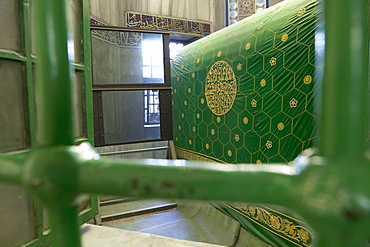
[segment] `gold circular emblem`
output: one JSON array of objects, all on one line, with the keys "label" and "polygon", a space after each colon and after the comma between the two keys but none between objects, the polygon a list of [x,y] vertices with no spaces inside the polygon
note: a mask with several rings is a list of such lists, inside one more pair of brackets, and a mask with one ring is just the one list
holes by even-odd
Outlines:
[{"label": "gold circular emblem", "polygon": [[221,118],[219,117],[218,116],[216,120],[219,124],[221,122]]},{"label": "gold circular emblem", "polygon": [[304,84],[310,84],[312,81],[312,76],[308,75],[306,75],[303,80]]},{"label": "gold circular emblem", "polygon": [[208,143],[205,145],[207,150],[208,148],[209,150],[209,144]]},{"label": "gold circular emblem", "polygon": [[289,35],[285,33],[285,34],[282,35],[281,40],[283,42],[287,41],[289,36]]},{"label": "gold circular emblem", "polygon": [[260,81],[260,85],[263,87],[267,86],[266,85],[266,81],[267,80],[263,79]]},{"label": "gold circular emblem", "polygon": [[227,154],[228,152],[228,156],[232,156],[232,151],[230,150],[228,150]]},{"label": "gold circular emblem", "polygon": [[249,43],[247,43],[245,47],[246,50],[249,50],[251,48],[251,44]]},{"label": "gold circular emblem", "polygon": [[277,127],[279,131],[280,130],[281,131],[282,130],[286,127],[285,126],[282,122],[280,122]]},{"label": "gold circular emblem", "polygon": [[217,55],[219,57],[221,57],[222,53],[220,50]]},{"label": "gold circular emblem", "polygon": [[206,101],[209,109],[216,115],[223,115],[227,113],[232,107],[236,97],[237,87],[236,81],[236,77],[231,66],[227,62],[223,61],[218,61],[212,65],[207,74],[206,80],[205,91]]},{"label": "gold circular emblem", "polygon": [[244,117],[243,119],[243,123],[246,124],[248,124],[249,121],[247,117]]}]

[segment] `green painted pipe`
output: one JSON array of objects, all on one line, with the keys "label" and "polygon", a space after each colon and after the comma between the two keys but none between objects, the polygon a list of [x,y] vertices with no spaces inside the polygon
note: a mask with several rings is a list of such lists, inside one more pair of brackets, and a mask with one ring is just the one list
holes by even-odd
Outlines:
[{"label": "green painted pipe", "polygon": [[362,0],[350,1],[344,0],[325,0],[325,34],[326,38],[324,79],[322,103],[322,113],[320,119],[320,139],[319,146],[320,154],[331,159],[340,159],[344,158],[349,160],[358,159],[363,159],[366,148],[367,128],[368,63],[369,55],[369,45],[367,37],[369,28],[368,17],[368,0]]},{"label": "green painted pipe", "polygon": [[68,57],[68,46],[73,46],[73,41],[68,28],[69,20],[66,15],[66,7],[67,1],[61,0],[35,0],[34,5],[35,12],[33,15],[35,22],[35,39],[37,55],[37,63],[36,95],[37,103],[39,143],[41,146],[64,145],[73,145],[74,141],[72,101],[73,101],[71,85],[72,81],[72,76],[69,56],[73,57],[70,53]]}]

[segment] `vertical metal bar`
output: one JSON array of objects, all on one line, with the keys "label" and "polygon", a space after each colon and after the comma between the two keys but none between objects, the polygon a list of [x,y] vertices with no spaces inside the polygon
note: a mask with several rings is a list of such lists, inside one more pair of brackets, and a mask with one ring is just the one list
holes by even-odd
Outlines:
[{"label": "vertical metal bar", "polygon": [[68,47],[73,47],[73,42],[70,35],[66,13],[66,5],[64,0],[35,0],[35,29],[36,33],[35,40],[37,47],[38,64],[36,88],[38,92],[38,115],[40,142],[40,146],[48,146],[60,144],[68,145],[72,145],[74,140],[72,103],[71,82],[72,69],[69,62],[73,58],[73,54],[68,54]]},{"label": "vertical metal bar", "polygon": [[347,158],[348,159],[355,159],[362,158],[366,147],[366,119],[368,67],[369,50],[367,41],[368,25],[367,15],[368,7],[368,0],[358,0],[354,1],[340,0],[337,1],[325,0],[325,30],[326,34],[325,65],[320,133],[320,138],[319,147],[321,155],[335,159]]},{"label": "vertical metal bar", "polygon": [[80,241],[80,234],[78,221],[77,214],[77,207],[65,208],[67,207],[59,207],[55,206],[53,207],[48,207],[47,210],[50,219],[50,223],[52,234],[53,246],[60,247],[72,246],[75,247],[81,246]]}]

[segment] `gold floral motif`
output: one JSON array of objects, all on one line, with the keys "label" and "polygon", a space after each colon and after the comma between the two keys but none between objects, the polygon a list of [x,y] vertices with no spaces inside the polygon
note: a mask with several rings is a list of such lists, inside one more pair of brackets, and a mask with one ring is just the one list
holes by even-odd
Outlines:
[{"label": "gold floral motif", "polygon": [[269,62],[271,66],[275,66],[277,63],[277,59],[274,57],[272,57]]},{"label": "gold floral motif", "polygon": [[206,149],[209,149],[210,147],[208,143],[205,145]]},{"label": "gold floral motif", "polygon": [[240,63],[238,63],[236,68],[237,68],[238,71],[242,70],[242,64]]},{"label": "gold floral motif", "polygon": [[196,127],[193,126],[192,129],[193,132],[196,132]]},{"label": "gold floral motif", "polygon": [[249,50],[251,48],[251,44],[249,43],[247,43],[245,47],[246,50]]},{"label": "gold floral motif", "polygon": [[191,93],[191,88],[188,88],[187,92],[188,90],[188,93]]},{"label": "gold floral motif", "polygon": [[195,78],[195,73],[192,73],[191,77],[194,78]]},{"label": "gold floral motif", "polygon": [[286,32],[285,34],[282,35],[281,40],[283,42],[287,41],[289,36]]},{"label": "gold floral motif", "polygon": [[272,230],[278,233],[282,234],[289,239],[295,241],[299,242],[307,246],[310,241],[310,235],[308,231],[303,227],[292,222],[287,219],[273,213],[263,208],[252,205],[240,203],[230,203],[230,207],[231,206],[239,210],[248,217],[256,221],[261,223]]},{"label": "gold floral motif", "polygon": [[207,74],[205,88],[205,95],[207,104],[209,109],[216,115],[223,115],[227,113],[232,107],[234,103],[236,97],[237,87],[236,81],[236,77],[232,68],[227,62],[223,61],[218,61],[212,65]]},{"label": "gold floral motif", "polygon": [[200,114],[198,112],[196,115],[197,120],[198,119],[200,119]]},{"label": "gold floral motif", "polygon": [[257,107],[257,102],[254,98],[251,102],[251,106],[254,108]]},{"label": "gold floral motif", "polygon": [[234,140],[238,142],[240,140],[240,136],[237,134],[235,134],[234,139]]},{"label": "gold floral motif", "polygon": [[189,103],[185,100],[184,103],[185,106]]},{"label": "gold floral motif", "polygon": [[261,23],[257,28],[259,30],[261,30],[264,24],[265,23]]},{"label": "gold floral motif", "polygon": [[205,102],[204,98],[201,98],[201,104],[204,104]]},{"label": "gold floral motif", "polygon": [[297,100],[294,98],[292,98],[289,103],[291,108],[296,108],[298,104],[298,100]]},{"label": "gold floral motif", "polygon": [[217,55],[219,57],[221,57],[222,53],[220,50]]},{"label": "gold floral motif", "polygon": [[229,156],[231,157],[232,155],[232,151],[230,150],[229,149],[227,153],[228,155]]},{"label": "gold floral motif", "polygon": [[277,126],[278,130],[280,130],[280,131],[284,129],[285,127],[284,123],[280,122]]},{"label": "gold floral motif", "polygon": [[196,63],[200,63],[200,59],[199,57],[196,61]]},{"label": "gold floral motif", "polygon": [[246,124],[248,124],[249,121],[247,117],[244,117],[243,119],[243,123]]},{"label": "gold floral motif", "polygon": [[272,141],[267,141],[266,144],[265,144],[268,149],[271,149],[272,147],[272,143],[273,145]]},{"label": "gold floral motif", "polygon": [[215,129],[211,129],[211,133],[210,131],[211,135],[215,135]]},{"label": "gold floral motif", "polygon": [[304,84],[310,84],[312,81],[312,76],[308,75],[306,75],[303,80]]},{"label": "gold floral motif", "polygon": [[265,87],[266,85],[266,80],[264,79],[263,78],[260,82],[261,87]]},{"label": "gold floral motif", "polygon": [[306,10],[307,9],[304,8],[300,9],[297,15],[298,17],[302,17],[306,12]]},{"label": "gold floral motif", "polygon": [[221,122],[221,118],[219,117],[217,117],[216,120],[219,124]]},{"label": "gold floral motif", "polygon": [[256,163],[257,164],[262,164],[262,161],[261,160],[257,160]]}]

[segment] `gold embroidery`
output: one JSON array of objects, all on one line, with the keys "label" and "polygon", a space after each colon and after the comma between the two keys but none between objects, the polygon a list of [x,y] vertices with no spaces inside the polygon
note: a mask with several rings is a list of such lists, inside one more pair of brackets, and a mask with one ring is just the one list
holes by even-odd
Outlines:
[{"label": "gold embroidery", "polygon": [[239,203],[230,203],[231,206],[240,211],[247,216],[256,221],[259,222],[268,227],[272,230],[282,234],[292,240],[306,244],[309,244],[310,237],[308,231],[301,226],[297,225],[293,222],[292,222],[287,219],[281,217],[270,212],[265,209],[251,205]]},{"label": "gold embroidery", "polygon": [[201,98],[201,104],[204,104],[205,103],[204,98]]},{"label": "gold embroidery", "polygon": [[232,151],[230,150],[228,150],[227,154],[228,152],[228,156],[232,156]]},{"label": "gold embroidery", "polygon": [[307,9],[303,8],[300,10],[299,11],[297,15],[298,17],[302,17],[306,12],[306,10]]},{"label": "gold embroidery", "polygon": [[206,43],[205,47],[208,47],[209,45],[209,43]]},{"label": "gold embroidery", "polygon": [[285,34],[282,35],[281,40],[283,42],[287,41],[289,36],[286,32]]},{"label": "gold embroidery", "polygon": [[178,80],[176,81],[180,81],[180,77],[175,78]]},{"label": "gold embroidery", "polygon": [[219,57],[221,57],[222,53],[220,50],[217,55]]},{"label": "gold embroidery", "polygon": [[186,100],[184,101],[184,105],[187,105],[188,104]]},{"label": "gold embroidery", "polygon": [[185,117],[184,113],[181,114],[182,118],[184,118]]},{"label": "gold embroidery", "polygon": [[244,117],[243,119],[243,123],[245,124],[249,124],[247,123],[249,122],[247,117]]},{"label": "gold embroidery", "polygon": [[268,149],[271,149],[272,147],[272,142],[271,141],[267,141],[266,144],[265,144]]},{"label": "gold embroidery", "polygon": [[184,65],[181,65],[181,69],[184,69]]},{"label": "gold embroidery", "polygon": [[192,73],[191,77],[192,75],[192,78],[195,78],[195,73]]},{"label": "gold embroidery", "polygon": [[192,131],[195,132],[196,132],[196,127],[192,127]]},{"label": "gold embroidery", "polygon": [[246,50],[249,50],[251,48],[251,44],[249,43],[247,43],[245,47]]},{"label": "gold embroidery", "polygon": [[196,115],[197,120],[198,119],[200,119],[200,114],[198,112]]},{"label": "gold embroidery", "polygon": [[261,30],[264,24],[265,23],[261,23],[257,28],[259,30]]},{"label": "gold embroidery", "polygon": [[191,93],[191,88],[188,88],[188,93]]},{"label": "gold embroidery", "polygon": [[208,143],[206,145],[206,149],[210,149],[208,148],[210,147]]},{"label": "gold embroidery", "polygon": [[230,34],[228,38],[231,39],[232,38],[234,34]]},{"label": "gold embroidery", "polygon": [[174,89],[174,93],[177,93],[177,89]]},{"label": "gold embroidery", "polygon": [[310,84],[312,81],[312,76],[308,75],[306,75],[303,80],[304,84]]},{"label": "gold embroidery", "polygon": [[181,130],[181,126],[179,124],[178,129]]},{"label": "gold embroidery", "polygon": [[271,66],[275,66],[277,61],[278,60],[274,57],[272,57],[269,62]]},{"label": "gold embroidery", "polygon": [[215,135],[215,129],[211,129],[211,135]]},{"label": "gold embroidery", "polygon": [[237,68],[238,71],[242,70],[242,64],[240,63],[238,63]]},{"label": "gold embroidery", "polygon": [[190,140],[188,141],[190,145],[192,144],[192,140]]},{"label": "gold embroidery", "polygon": [[227,113],[232,107],[236,97],[237,86],[236,83],[236,78],[231,66],[227,62],[223,61],[218,61],[212,65],[207,74],[206,80],[205,91],[206,101],[209,109],[216,115],[223,115]]},{"label": "gold embroidery", "polygon": [[254,98],[251,102],[251,104],[253,108],[257,107],[257,102]]},{"label": "gold embroidery", "polygon": [[294,98],[290,100],[292,101],[289,102],[291,108],[293,108],[297,107],[298,103],[298,102],[299,101]]},{"label": "gold embroidery", "polygon": [[196,63],[200,63],[200,59],[199,57],[196,61]]},{"label": "gold embroidery", "polygon": [[216,120],[219,124],[221,122],[221,118],[219,117],[217,117]]},{"label": "gold embroidery", "polygon": [[281,131],[282,130],[286,127],[285,126],[282,122],[280,122],[277,127],[279,131],[280,130]]},{"label": "gold embroidery", "polygon": [[177,136],[175,139],[177,142],[179,140]]},{"label": "gold embroidery", "polygon": [[257,160],[256,163],[257,164],[262,164],[262,161],[261,160]]},{"label": "gold embroidery", "polygon": [[237,134],[236,133],[234,137],[235,141],[239,142],[238,141],[240,140],[240,136]]},{"label": "gold embroidery", "polygon": [[267,86],[266,85],[266,81],[267,80],[263,79],[260,81],[260,85],[263,87]]}]

